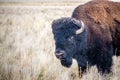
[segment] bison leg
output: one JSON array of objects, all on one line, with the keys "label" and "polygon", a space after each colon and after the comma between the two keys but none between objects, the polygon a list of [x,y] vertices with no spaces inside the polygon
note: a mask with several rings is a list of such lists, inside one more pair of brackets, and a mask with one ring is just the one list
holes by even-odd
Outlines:
[{"label": "bison leg", "polygon": [[112,50],[107,50],[103,51],[102,52],[100,51],[97,55],[95,59],[97,61],[95,61],[99,72],[100,72],[104,73],[102,74],[107,73],[111,72],[112,60]]},{"label": "bison leg", "polygon": [[120,56],[120,47],[116,48],[115,47],[115,52],[114,53],[116,56]]},{"label": "bison leg", "polygon": [[81,78],[83,73],[84,73],[86,68],[80,67],[78,68],[79,74],[79,78]]}]

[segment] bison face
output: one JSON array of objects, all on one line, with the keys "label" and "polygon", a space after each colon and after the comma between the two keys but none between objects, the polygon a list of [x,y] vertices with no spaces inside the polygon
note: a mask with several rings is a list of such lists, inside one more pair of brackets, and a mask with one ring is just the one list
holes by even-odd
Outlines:
[{"label": "bison face", "polygon": [[72,59],[74,52],[75,54],[76,48],[75,37],[73,36],[71,36],[67,38],[66,35],[62,36],[61,34],[56,34],[59,36],[55,36],[55,43],[56,47],[55,54],[58,59],[60,59],[62,65],[67,67],[71,67],[70,66],[72,63]]},{"label": "bison face", "polygon": [[79,21],[75,19],[71,18],[64,18],[56,20],[52,23],[52,29],[54,37],[56,49],[55,48],[55,53],[56,57],[60,60],[61,64],[66,67],[70,67],[72,63],[72,59],[76,53],[78,48],[77,45],[77,34],[81,34],[79,33],[83,32],[84,28],[82,27],[82,23]]}]

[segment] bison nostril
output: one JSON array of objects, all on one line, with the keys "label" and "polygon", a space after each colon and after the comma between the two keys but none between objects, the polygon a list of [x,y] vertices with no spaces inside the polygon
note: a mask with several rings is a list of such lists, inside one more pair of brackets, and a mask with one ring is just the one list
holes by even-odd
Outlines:
[{"label": "bison nostril", "polygon": [[56,50],[55,53],[60,53],[60,50]]},{"label": "bison nostril", "polygon": [[64,57],[64,51],[60,49],[56,49],[55,54],[58,59],[60,59]]},{"label": "bison nostril", "polygon": [[56,49],[55,54],[58,55],[62,55],[63,54],[61,49]]},{"label": "bison nostril", "polygon": [[60,53],[55,53],[56,57],[59,59],[63,57],[63,53],[59,52]]},{"label": "bison nostril", "polygon": [[62,56],[64,54],[62,53],[55,53],[57,57],[58,56]]},{"label": "bison nostril", "polygon": [[55,54],[58,59],[62,59],[63,57],[63,53],[55,53]]}]

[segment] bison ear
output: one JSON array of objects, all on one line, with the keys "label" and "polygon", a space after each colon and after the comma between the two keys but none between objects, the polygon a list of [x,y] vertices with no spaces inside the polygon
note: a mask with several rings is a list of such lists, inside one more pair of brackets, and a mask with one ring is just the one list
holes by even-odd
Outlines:
[{"label": "bison ear", "polygon": [[76,32],[76,34],[79,34],[83,32],[85,28],[85,25],[82,20],[80,21],[75,19],[74,22],[74,24],[78,26],[79,28]]}]

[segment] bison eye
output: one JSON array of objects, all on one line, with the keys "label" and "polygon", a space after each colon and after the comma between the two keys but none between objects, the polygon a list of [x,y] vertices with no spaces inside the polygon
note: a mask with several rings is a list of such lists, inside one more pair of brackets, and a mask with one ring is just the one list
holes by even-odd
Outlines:
[{"label": "bison eye", "polygon": [[74,39],[74,37],[72,36],[68,38],[68,41],[73,41]]}]

